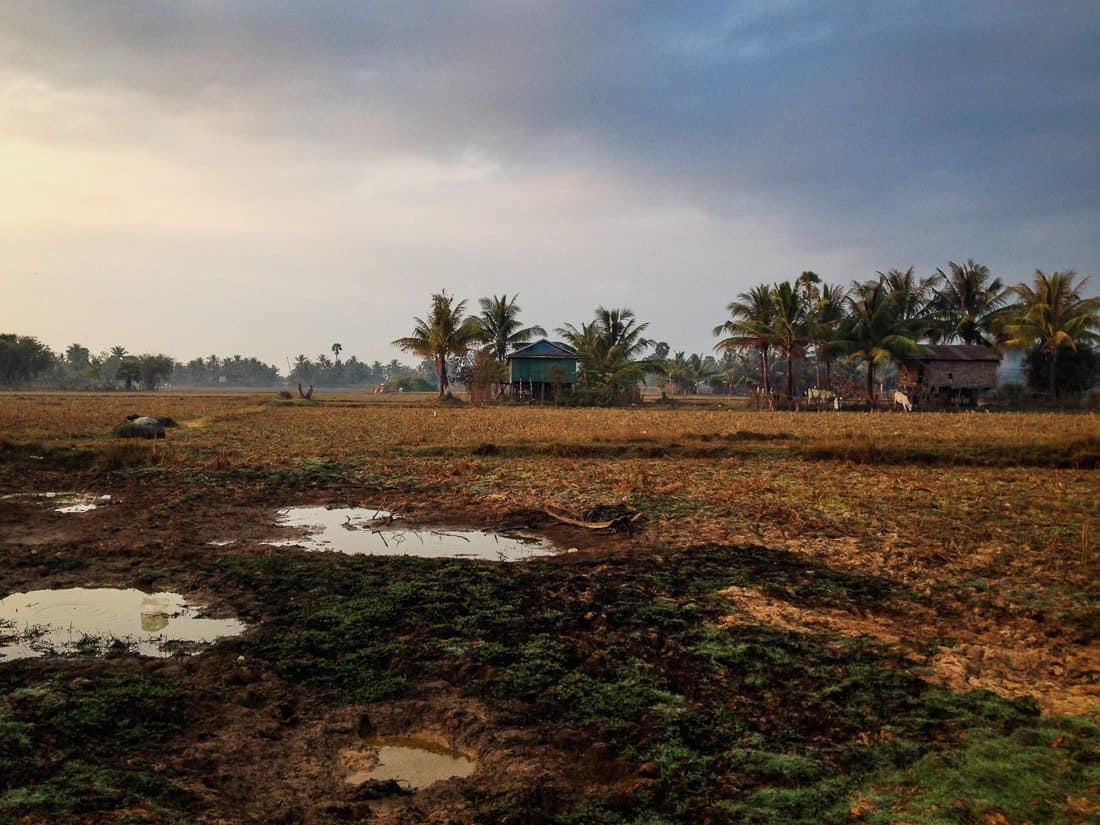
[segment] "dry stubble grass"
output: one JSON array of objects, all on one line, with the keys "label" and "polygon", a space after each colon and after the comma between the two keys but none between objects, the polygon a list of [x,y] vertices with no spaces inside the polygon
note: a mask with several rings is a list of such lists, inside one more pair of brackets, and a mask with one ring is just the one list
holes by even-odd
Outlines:
[{"label": "dry stubble grass", "polygon": [[569,506],[627,500],[651,515],[637,541],[679,546],[752,540],[812,553],[851,568],[890,575],[923,592],[971,580],[983,589],[993,582],[1002,600],[1026,610],[1034,602],[1077,611],[1095,597],[1098,471],[1044,466],[1046,456],[1094,454],[1100,435],[1100,418],[1095,414],[1025,413],[826,413],[756,412],[724,407],[573,409],[537,407],[442,408],[429,397],[334,395],[315,405],[279,402],[273,394],[194,393],[154,394],[12,394],[0,396],[0,441],[109,450],[118,443],[105,434],[129,412],[172,416],[184,424],[155,448],[162,470],[278,469],[306,462],[337,466],[345,479],[372,489],[422,493],[426,507],[498,512],[555,501]]}]

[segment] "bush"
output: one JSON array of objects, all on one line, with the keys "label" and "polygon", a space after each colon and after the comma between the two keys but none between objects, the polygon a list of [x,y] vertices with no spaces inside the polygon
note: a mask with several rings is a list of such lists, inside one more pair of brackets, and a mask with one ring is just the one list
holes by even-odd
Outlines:
[{"label": "bush", "polygon": [[[1086,344],[1080,342],[1075,350],[1065,345],[1059,349],[1056,368],[1056,384],[1058,393],[1080,393],[1100,382],[1100,353]],[[1027,371],[1029,386],[1040,391],[1048,391],[1049,387],[1051,361],[1048,354],[1035,349],[1026,356],[1024,364]]]}]

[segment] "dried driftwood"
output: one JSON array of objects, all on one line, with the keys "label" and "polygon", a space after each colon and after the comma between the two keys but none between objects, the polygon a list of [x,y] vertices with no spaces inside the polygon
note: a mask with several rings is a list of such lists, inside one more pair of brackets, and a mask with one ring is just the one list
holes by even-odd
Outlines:
[{"label": "dried driftwood", "polygon": [[[545,514],[560,522],[587,529],[596,530],[622,527],[630,525],[638,521],[644,513],[640,511],[632,511],[621,508],[597,508],[584,514],[585,518],[578,518],[556,505],[547,504],[542,508]],[[593,516],[599,517],[600,511],[615,510],[621,510],[605,519],[593,520]]]}]

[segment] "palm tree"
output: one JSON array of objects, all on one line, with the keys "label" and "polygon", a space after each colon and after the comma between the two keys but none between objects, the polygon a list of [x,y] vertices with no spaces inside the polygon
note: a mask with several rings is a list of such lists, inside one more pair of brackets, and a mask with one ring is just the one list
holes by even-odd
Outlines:
[{"label": "palm tree", "polygon": [[579,329],[569,322],[554,331],[562,337],[563,341],[577,353],[579,358],[577,379],[580,386],[593,386],[600,381],[599,370],[600,333],[595,321],[583,323]]},{"label": "palm tree", "polygon": [[481,313],[478,319],[483,331],[483,340],[488,344],[491,352],[498,361],[503,363],[510,351],[530,342],[535,335],[546,336],[546,330],[540,326],[522,327],[518,319],[521,309],[517,303],[518,293],[510,299],[505,295],[479,299]]},{"label": "palm tree", "polygon": [[805,344],[809,338],[808,321],[812,305],[807,298],[807,293],[792,286],[788,280],[773,287],[771,296],[775,307],[775,312],[771,328],[771,342],[786,359],[786,372],[787,398],[793,397],[793,359],[805,355]]},{"label": "palm tree", "polygon": [[338,365],[339,362],[339,357],[340,353],[343,349],[342,345],[337,342],[332,344],[331,349],[334,355],[335,360]]},{"label": "palm tree", "polygon": [[819,371],[823,359],[826,371],[825,387],[832,389],[831,366],[836,354],[835,338],[846,315],[848,288],[838,284],[826,284],[821,287],[819,300],[812,309],[809,322],[809,338],[813,345],[816,365]]},{"label": "palm tree", "polygon": [[754,348],[759,351],[762,381],[765,394],[771,390],[768,366],[768,356],[771,345],[771,326],[775,317],[775,304],[772,299],[770,286],[762,284],[738,296],[738,300],[727,305],[731,318],[711,331],[715,337],[726,335],[713,347],[717,351]]},{"label": "palm tree", "polygon": [[921,278],[916,277],[914,266],[905,270],[891,269],[884,273],[877,273],[880,279],[884,281],[896,306],[896,311],[900,321],[920,326],[922,331],[929,325],[931,309],[930,297],[935,277]]},{"label": "palm tree", "polygon": [[580,361],[580,379],[585,386],[607,389],[607,402],[617,403],[625,400],[631,390],[649,372],[660,371],[659,364],[644,359],[645,353],[654,343],[642,335],[650,324],[638,322],[633,311],[629,309],[607,309],[601,306],[596,309],[593,321],[583,325],[579,329],[568,323],[555,331],[577,351]]},{"label": "palm tree", "polygon": [[90,352],[88,348],[78,343],[73,343],[67,347],[65,357],[70,366],[78,369],[82,369],[89,365]]},{"label": "palm tree", "polygon": [[1055,272],[1048,275],[1037,269],[1031,286],[1019,284],[1010,289],[1019,300],[1006,310],[1007,320],[1004,326],[1006,346],[1016,348],[1036,347],[1050,358],[1050,393],[1056,394],[1056,366],[1059,351],[1063,346],[1075,351],[1079,344],[1100,340],[1100,297],[1084,298],[1082,294],[1090,279],[1086,276],[1078,280],[1075,271]]},{"label": "palm tree", "polygon": [[863,359],[867,368],[867,398],[869,403],[874,403],[874,378],[876,365],[920,353],[925,349],[919,343],[922,324],[919,318],[905,317],[912,314],[912,305],[906,305],[912,294],[891,284],[888,276],[880,273],[879,279],[855,285],[847,300],[849,312],[842,326],[836,345],[838,350],[847,352],[850,359]]},{"label": "palm tree", "polygon": [[122,360],[128,353],[124,346],[115,346],[110,349],[110,356],[119,360]]},{"label": "palm tree", "polygon": [[667,359],[665,365],[667,378],[674,390],[682,393],[686,393],[690,378],[689,374],[690,368],[688,361],[683,351],[676,351],[671,359]]},{"label": "palm tree", "polygon": [[677,351],[672,359],[666,362],[667,377],[675,390],[682,394],[696,393],[700,384],[707,377],[718,370],[712,357],[694,353],[686,356],[683,351]]},{"label": "palm tree", "polygon": [[947,341],[961,339],[964,343],[990,346],[995,339],[995,327],[1004,307],[1011,298],[1011,292],[1005,289],[1001,279],[993,277],[990,269],[969,259],[964,265],[949,261],[949,274],[938,268],[933,288],[933,310],[937,320],[937,337]]},{"label": "palm tree", "polygon": [[394,340],[393,344],[406,352],[411,352],[426,358],[433,359],[440,384],[439,396],[442,400],[448,392],[448,382],[446,361],[448,356],[463,356],[482,335],[482,328],[476,318],[464,317],[465,300],[455,303],[455,299],[443,291],[432,296],[432,305],[426,321],[417,317],[412,335]]}]

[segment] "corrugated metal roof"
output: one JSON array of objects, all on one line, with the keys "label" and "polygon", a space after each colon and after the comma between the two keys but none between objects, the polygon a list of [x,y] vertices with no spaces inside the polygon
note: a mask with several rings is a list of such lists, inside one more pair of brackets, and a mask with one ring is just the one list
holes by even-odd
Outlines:
[{"label": "corrugated metal roof", "polygon": [[931,350],[931,354],[915,356],[904,360],[923,361],[986,361],[999,362],[1002,358],[996,351],[989,347],[978,345],[955,344],[957,345],[926,345],[927,350]]},{"label": "corrugated metal roof", "polygon": [[576,359],[578,356],[572,348],[562,342],[552,342],[546,339],[541,339],[514,352],[508,356],[509,359],[517,357],[526,358],[557,358]]}]

